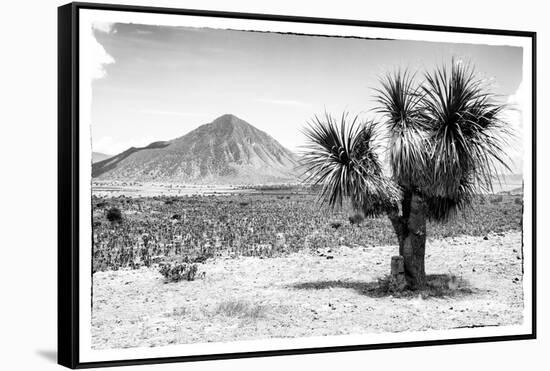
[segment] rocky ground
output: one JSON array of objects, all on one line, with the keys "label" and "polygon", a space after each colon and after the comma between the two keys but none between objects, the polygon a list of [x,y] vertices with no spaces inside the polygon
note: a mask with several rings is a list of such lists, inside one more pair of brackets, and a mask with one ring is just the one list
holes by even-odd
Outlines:
[{"label": "rocky ground", "polygon": [[389,271],[390,260],[397,250],[397,246],[343,246],[322,251],[297,253],[284,257],[263,259],[251,257],[213,260],[201,265],[200,270],[206,272],[205,278],[189,282],[165,283],[163,276],[155,269],[123,270],[94,273],[93,281],[92,346],[96,349],[161,346],[175,344],[292,337],[410,331],[517,324],[521,323],[523,306],[521,232],[508,232],[479,237],[464,236],[428,242],[426,267],[431,287],[420,295],[409,293],[394,296],[386,291],[383,278]]}]

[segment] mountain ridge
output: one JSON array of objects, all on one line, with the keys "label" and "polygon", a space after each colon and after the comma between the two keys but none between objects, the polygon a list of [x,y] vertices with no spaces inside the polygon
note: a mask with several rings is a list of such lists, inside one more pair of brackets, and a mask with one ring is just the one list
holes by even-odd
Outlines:
[{"label": "mountain ridge", "polygon": [[113,156],[111,155],[99,152],[92,152],[92,163],[100,162],[109,158]]},{"label": "mountain ridge", "polygon": [[155,142],[143,147],[132,147],[110,158],[92,165],[92,177],[97,179],[116,180],[153,181],[179,182],[189,184],[263,184],[296,182],[297,178],[295,169],[297,165],[296,155],[284,147],[271,136],[232,114],[225,114],[206,124],[200,126],[180,137],[167,141]]}]

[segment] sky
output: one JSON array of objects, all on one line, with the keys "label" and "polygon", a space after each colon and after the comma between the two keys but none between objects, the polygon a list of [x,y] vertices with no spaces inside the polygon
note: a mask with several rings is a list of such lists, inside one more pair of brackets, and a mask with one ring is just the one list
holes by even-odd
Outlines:
[{"label": "sky", "polygon": [[[300,129],[315,115],[327,112],[340,116],[343,111],[375,119],[374,89],[380,87],[379,79],[389,72],[404,68],[421,75],[456,58],[473,64],[480,78],[486,79],[495,93],[505,102],[515,105],[522,95],[522,49],[518,47],[394,40],[379,40],[300,35],[201,28],[114,23],[110,24],[94,24],[93,29],[99,61],[92,85],[92,145],[94,151],[109,154],[116,154],[132,146],[144,146],[154,141],[174,139],[226,113],[231,113],[269,134],[290,150],[297,151],[305,141]],[[512,110],[506,116],[520,138],[521,134],[521,114]],[[522,167],[517,141],[510,150],[517,171]]]}]

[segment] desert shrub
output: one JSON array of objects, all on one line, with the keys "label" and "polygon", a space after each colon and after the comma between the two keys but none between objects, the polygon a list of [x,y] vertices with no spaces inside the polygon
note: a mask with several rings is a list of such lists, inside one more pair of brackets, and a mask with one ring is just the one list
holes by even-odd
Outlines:
[{"label": "desert shrub", "polygon": [[212,251],[202,251],[204,252],[199,252],[195,254],[192,255],[194,256],[186,256],[181,259],[181,262],[190,264],[199,263],[204,263],[207,259],[215,257]]},{"label": "desert shrub", "polygon": [[256,305],[245,302],[241,300],[229,300],[218,304],[214,311],[214,314],[227,316],[228,317],[234,317],[243,318],[256,319],[264,317],[267,308],[262,305]]},{"label": "desert shrub", "polygon": [[107,211],[106,218],[111,222],[121,222],[122,220],[122,214],[120,209],[116,207],[112,207]]},{"label": "desert shrub", "polygon": [[197,274],[198,268],[197,264],[189,263],[181,262],[183,263],[162,264],[159,269],[159,272],[165,277],[167,281],[173,282],[177,282],[183,280],[191,281],[195,280]]},{"label": "desert shrub", "polygon": [[514,203],[518,205],[522,205],[523,204],[523,200],[519,197],[517,197],[514,199]]},{"label": "desert shrub", "polygon": [[331,240],[328,236],[320,233],[316,231],[306,236],[305,241],[305,247],[311,250],[313,250],[322,249],[330,246]]},{"label": "desert shrub", "polygon": [[189,313],[185,307],[178,307],[173,309],[171,313],[165,313],[164,315],[167,317],[175,316],[182,317]]},{"label": "desert shrub", "polygon": [[363,222],[364,220],[364,216],[360,213],[356,213],[348,217],[349,223],[353,225],[355,224],[359,224]]},{"label": "desert shrub", "polygon": [[342,225],[342,223],[338,222],[330,222],[330,227],[334,228],[332,229],[337,229],[341,227]]}]

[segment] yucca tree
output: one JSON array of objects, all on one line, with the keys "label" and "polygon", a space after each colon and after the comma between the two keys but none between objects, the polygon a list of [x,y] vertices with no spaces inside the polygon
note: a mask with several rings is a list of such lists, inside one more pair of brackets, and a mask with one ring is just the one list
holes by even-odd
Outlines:
[{"label": "yucca tree", "polygon": [[[376,92],[377,110],[383,120],[362,122],[345,114],[337,119],[328,114],[314,118],[304,130],[307,140],[303,159],[305,182],[322,185],[319,198],[331,207],[341,206],[344,199],[349,199],[354,207],[368,216],[376,216],[385,213],[391,221],[399,244],[399,255],[404,256],[405,276],[410,289],[420,289],[426,285],[425,260],[426,230],[427,220],[444,221],[468,207],[476,194],[492,191],[492,181],[498,178],[498,169],[507,168],[508,156],[502,151],[511,133],[501,118],[505,105],[501,104],[469,65],[453,62],[450,68],[442,67],[425,74],[423,81],[406,72],[399,72],[385,76]],[[384,174],[380,157],[385,149],[391,174]]]}]

